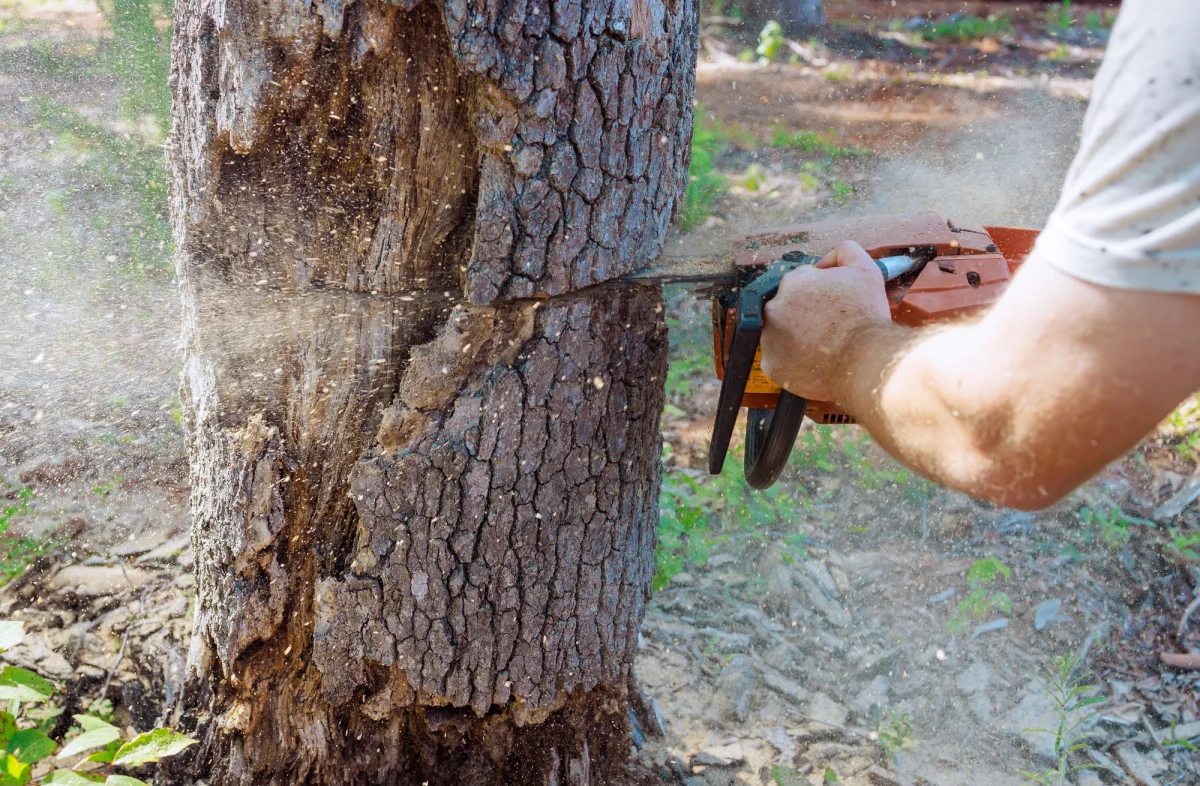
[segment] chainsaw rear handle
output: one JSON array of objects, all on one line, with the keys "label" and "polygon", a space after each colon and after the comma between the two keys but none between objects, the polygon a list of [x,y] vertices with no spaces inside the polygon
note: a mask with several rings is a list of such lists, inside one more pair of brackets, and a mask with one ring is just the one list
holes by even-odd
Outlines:
[{"label": "chainsaw rear handle", "polygon": [[[770,265],[764,272],[742,288],[738,295],[737,315],[727,355],[708,458],[709,473],[716,475],[721,473],[761,337],[765,304],[775,295],[784,275],[802,265],[815,263],[821,257],[798,255]],[[754,410],[748,423],[745,450],[745,472],[748,484],[753,488],[765,490],[775,482],[786,463],[803,418],[807,400],[784,390],[773,414]]]}]

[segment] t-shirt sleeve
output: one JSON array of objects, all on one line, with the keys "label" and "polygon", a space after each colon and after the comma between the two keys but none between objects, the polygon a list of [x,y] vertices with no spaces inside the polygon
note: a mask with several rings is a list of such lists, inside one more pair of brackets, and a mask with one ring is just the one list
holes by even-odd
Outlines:
[{"label": "t-shirt sleeve", "polygon": [[1200,294],[1200,0],[1125,0],[1096,80],[1076,156],[1069,170],[1063,193],[1036,246],[1040,258],[1073,277],[1115,288]]}]

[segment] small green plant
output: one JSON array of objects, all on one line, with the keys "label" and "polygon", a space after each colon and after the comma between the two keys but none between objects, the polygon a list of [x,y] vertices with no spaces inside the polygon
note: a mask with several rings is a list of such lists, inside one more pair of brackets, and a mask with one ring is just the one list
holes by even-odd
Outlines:
[{"label": "small green plant", "polygon": [[1069,29],[1075,24],[1075,11],[1072,0],[1061,0],[1061,2],[1051,6],[1047,11],[1047,21],[1050,28]]},{"label": "small green plant", "polygon": [[957,612],[946,624],[946,632],[957,633],[965,629],[968,618],[978,620],[991,613],[996,612],[1007,614],[1013,609],[1010,597],[1002,591],[991,589],[991,585],[1002,579],[1011,578],[1011,569],[995,556],[989,555],[974,562],[968,572],[967,582],[970,593],[958,604]]},{"label": "small green plant", "polygon": [[894,761],[901,751],[915,746],[917,742],[913,733],[914,727],[911,714],[907,713],[896,714],[894,711],[890,713],[888,722],[881,726],[878,732],[878,740],[886,755]]},{"label": "small green plant", "polygon": [[[7,701],[7,710],[0,715],[0,786],[22,786],[35,781],[35,766],[55,756],[55,763],[86,754],[72,769],[57,769],[36,778],[37,783],[79,786],[101,783],[111,786],[147,786],[143,781],[114,771],[118,767],[135,767],[155,762],[176,754],[196,742],[167,728],[160,728],[128,738],[125,732],[111,723],[112,703],[93,702],[87,713],[73,716],[78,725],[69,729],[63,748],[47,734],[47,728],[62,711],[47,705],[56,690],[54,684],[32,671],[6,665],[0,673],[0,701]],[[24,636],[24,622],[0,621],[0,652],[20,644]]]},{"label": "small green plant", "polygon": [[1181,442],[1176,445],[1175,449],[1178,456],[1185,461],[1195,464],[1200,464],[1200,431],[1186,434]]},{"label": "small green plant", "polygon": [[748,166],[739,182],[742,187],[751,192],[756,192],[762,189],[765,184],[767,176],[766,170],[760,165],[753,163]]},{"label": "small green plant", "polygon": [[841,782],[835,770],[831,767],[825,767],[822,778],[822,782],[828,784]]},{"label": "small green plant", "polygon": [[1053,62],[1061,62],[1070,59],[1071,55],[1069,47],[1065,43],[1061,43],[1047,55],[1048,59]]},{"label": "small green plant", "polygon": [[124,480],[120,475],[107,481],[104,481],[92,487],[92,492],[99,496],[106,497],[121,486]]},{"label": "small green plant", "polygon": [[1054,728],[1026,728],[1023,732],[1048,734],[1054,737],[1054,755],[1056,766],[1041,773],[1020,772],[1029,782],[1047,786],[1064,786],[1069,783],[1068,777],[1076,772],[1101,768],[1096,764],[1071,765],[1072,756],[1090,749],[1090,739],[1095,735],[1084,728],[1098,712],[1087,709],[1106,700],[1095,692],[1095,687],[1087,683],[1091,676],[1090,670],[1073,654],[1054,657],[1044,669],[1039,681],[1053,701],[1057,722]]},{"label": "small green plant", "polygon": [[782,27],[778,22],[771,20],[765,24],[759,36],[759,43],[755,51],[758,56],[760,65],[766,65],[773,61],[787,49]]},{"label": "small green plant", "polygon": [[1170,531],[1173,540],[1169,545],[1170,550],[1178,557],[1190,561],[1200,562],[1200,530],[1192,533],[1182,533],[1172,527]]},{"label": "small green plant", "polygon": [[831,183],[832,195],[832,199],[835,203],[843,205],[847,204],[852,200],[854,192],[853,186],[840,180],[836,180]]},{"label": "small green plant", "polygon": [[801,772],[791,767],[780,765],[771,765],[771,776],[773,783],[777,786],[808,786],[809,782]]},{"label": "small green plant", "polygon": [[684,469],[665,473],[660,498],[660,522],[658,530],[658,543],[655,551],[656,571],[652,585],[655,592],[663,589],[689,563],[700,565],[706,562],[712,547],[719,540],[713,535],[711,518],[715,506],[721,502],[715,484],[703,482]]},{"label": "small green plant", "polygon": [[1111,549],[1119,549],[1130,540],[1133,525],[1156,527],[1155,522],[1127,514],[1115,505],[1110,505],[1104,510],[1098,510],[1089,506],[1083,506],[1077,512],[1081,523],[1098,533],[1103,543]]}]

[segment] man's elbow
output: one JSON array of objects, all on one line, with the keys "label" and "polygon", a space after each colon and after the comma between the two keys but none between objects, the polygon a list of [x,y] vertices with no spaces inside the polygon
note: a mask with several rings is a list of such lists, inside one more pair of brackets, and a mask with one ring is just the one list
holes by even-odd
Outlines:
[{"label": "man's elbow", "polygon": [[1051,470],[1040,470],[1030,467],[1015,467],[1010,464],[996,472],[973,492],[998,505],[1022,511],[1036,512],[1051,507],[1064,499],[1086,480],[1075,475]]}]

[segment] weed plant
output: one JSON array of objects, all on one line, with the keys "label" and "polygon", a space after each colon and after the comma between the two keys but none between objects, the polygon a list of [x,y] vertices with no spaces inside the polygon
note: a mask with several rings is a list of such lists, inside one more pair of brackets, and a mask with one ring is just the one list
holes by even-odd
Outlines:
[{"label": "weed plant", "polygon": [[1054,728],[1026,728],[1023,732],[1053,735],[1055,766],[1040,773],[1021,771],[1021,775],[1029,782],[1045,786],[1065,786],[1073,781],[1069,778],[1076,772],[1102,768],[1096,764],[1073,764],[1072,759],[1091,748],[1090,741],[1095,735],[1085,729],[1097,712],[1088,708],[1107,700],[1104,696],[1096,694],[1094,685],[1086,684],[1091,677],[1091,671],[1073,654],[1054,657],[1044,669],[1039,681],[1053,701],[1056,723]]}]

